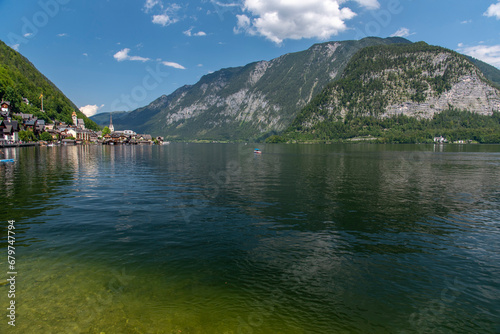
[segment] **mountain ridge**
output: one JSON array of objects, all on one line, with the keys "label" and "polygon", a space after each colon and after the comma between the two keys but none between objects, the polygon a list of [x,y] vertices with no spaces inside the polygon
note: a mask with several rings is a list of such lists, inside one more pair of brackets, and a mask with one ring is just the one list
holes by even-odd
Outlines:
[{"label": "mountain ridge", "polygon": [[[404,38],[389,38],[385,39],[372,37],[358,41],[328,42],[315,44],[306,50],[287,54],[268,61],[258,61],[240,67],[224,68],[216,72],[203,76],[196,84],[182,87],[169,95],[169,101],[164,95],[149,105],[135,110],[115,124],[115,128],[131,128],[139,132],[147,132],[173,139],[251,140],[282,131],[291,123],[301,108],[342,72],[351,57],[359,50],[367,46],[381,44],[412,43]],[[142,119],[142,124],[137,123]]]},{"label": "mountain ridge", "polygon": [[[467,57],[451,50],[420,42],[409,45],[376,46],[363,49],[354,56],[340,79],[330,84],[309,104],[303,108],[292,124],[281,137],[272,138],[273,141],[343,140],[363,135],[373,138],[399,138],[395,141],[410,142],[432,141],[432,136],[446,130],[452,137],[460,137],[460,140],[475,140],[481,142],[495,142],[499,140],[495,134],[500,128],[497,120],[500,112],[500,91],[487,79],[479,68]],[[393,129],[398,129],[395,135]]]},{"label": "mountain ridge", "polygon": [[[445,55],[444,62],[446,63],[447,54],[460,55],[454,51],[439,47],[430,46],[423,42],[413,43],[403,38],[379,38],[371,37],[356,41],[328,42],[315,44],[306,50],[283,55],[268,61],[259,61],[238,67],[227,68],[205,75],[196,84],[183,86],[169,95],[162,96],[147,106],[135,110],[125,115],[115,122],[115,128],[130,128],[139,132],[149,132],[155,135],[161,135],[173,140],[261,140],[271,135],[278,134],[287,129],[307,105],[322,93],[323,89],[341,79],[346,68],[351,64],[354,57],[367,48],[391,46],[412,46],[416,48],[435,48]],[[473,66],[489,73],[475,81],[493,86],[500,85],[500,71],[483,62],[461,55],[462,66]],[[424,85],[442,86],[443,74],[434,79],[418,84],[421,90]],[[397,114],[397,108],[408,106],[416,108],[413,104],[405,105],[405,101],[401,101],[400,106],[394,106],[393,114]],[[422,103],[423,96],[416,91],[412,95],[418,100],[410,102]],[[445,109],[447,103],[436,101],[441,111]],[[498,80],[495,84],[487,80]],[[440,92],[446,87],[439,87]],[[417,107],[423,109],[425,104]]]},{"label": "mountain ridge", "polygon": [[[2,41],[0,41],[0,99],[10,100],[14,112],[20,113],[32,114],[38,118],[47,121],[52,121],[56,120],[64,122],[68,124],[72,124],[72,114],[75,110],[79,118],[84,119],[86,128],[98,130],[99,128],[95,122],[86,117],[68,97],[53,83],[43,74],[25,57],[18,52],[8,46]],[[41,102],[40,97],[43,93],[45,112],[41,112]],[[29,99],[29,105],[23,102],[23,98]]]}]

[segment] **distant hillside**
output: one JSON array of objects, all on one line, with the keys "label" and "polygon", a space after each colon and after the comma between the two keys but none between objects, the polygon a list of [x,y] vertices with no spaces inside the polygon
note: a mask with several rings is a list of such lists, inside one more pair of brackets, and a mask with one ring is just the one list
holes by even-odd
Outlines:
[{"label": "distant hillside", "polygon": [[112,120],[116,130],[128,130],[126,129],[118,129],[116,125],[120,123],[121,118],[125,117],[130,113],[123,111],[114,111],[116,112],[106,113],[100,113],[90,117],[90,119],[96,123],[98,125],[102,127],[109,126],[110,120],[110,115],[112,115]]},{"label": "distant hillside", "polygon": [[485,77],[493,83],[496,87],[500,89],[500,70],[493,66],[486,63],[482,61],[469,56],[467,56],[483,73]]},{"label": "distant hillside", "polygon": [[200,81],[194,85],[181,87],[170,95],[161,97],[150,104],[113,121],[115,128],[127,129],[164,136],[171,139],[185,139],[246,140],[264,138],[270,134],[282,131],[290,125],[299,111],[330,82],[340,76],[352,56],[359,50],[368,46],[410,42],[401,38],[366,38],[358,41],[331,42],[314,45],[305,51],[284,55],[270,61],[262,61],[235,68],[227,68],[202,77]]},{"label": "distant hillside", "polygon": [[[16,51],[6,45],[4,42],[0,41],[0,99],[11,101],[14,112],[20,112],[33,114],[39,118],[48,121],[59,120],[71,125],[72,121],[71,116],[74,110],[77,112],[78,118],[84,119],[86,127],[90,129],[99,129],[96,123],[87,118],[55,85],[42,74],[24,57]],[[45,113],[40,112],[41,104],[40,96],[42,93],[44,97],[44,107]],[[31,104],[29,106],[22,102],[22,98],[27,98]]]},{"label": "distant hillside", "polygon": [[[428,125],[438,133],[440,129],[436,124],[447,124],[444,128],[458,128],[467,123],[482,124],[490,128],[497,128],[487,118],[500,110],[500,93],[475,65],[466,57],[450,50],[420,42],[409,45],[376,46],[362,49],[351,60],[341,78],[329,85],[302,110],[280,140],[313,140],[344,139],[361,135],[387,138],[389,129],[396,128],[403,131],[416,129],[400,128],[401,123],[411,123],[411,126],[425,130]],[[432,121],[443,111],[452,118],[451,123],[443,120],[431,126]],[[424,134],[428,140],[432,134],[428,132]],[[418,119],[429,121],[417,123]],[[462,114],[458,110],[467,110]],[[475,117],[483,115],[481,119]]]}]

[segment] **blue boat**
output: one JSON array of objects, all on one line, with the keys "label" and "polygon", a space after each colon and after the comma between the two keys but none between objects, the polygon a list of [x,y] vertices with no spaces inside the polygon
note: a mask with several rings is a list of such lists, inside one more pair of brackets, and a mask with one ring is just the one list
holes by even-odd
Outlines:
[{"label": "blue boat", "polygon": [[0,159],[0,162],[14,162],[14,159]]}]

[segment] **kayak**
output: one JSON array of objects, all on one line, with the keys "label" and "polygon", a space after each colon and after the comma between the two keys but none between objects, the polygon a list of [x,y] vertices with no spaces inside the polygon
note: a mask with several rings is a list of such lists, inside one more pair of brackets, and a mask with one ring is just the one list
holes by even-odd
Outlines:
[{"label": "kayak", "polygon": [[14,159],[0,159],[0,162],[14,162]]}]

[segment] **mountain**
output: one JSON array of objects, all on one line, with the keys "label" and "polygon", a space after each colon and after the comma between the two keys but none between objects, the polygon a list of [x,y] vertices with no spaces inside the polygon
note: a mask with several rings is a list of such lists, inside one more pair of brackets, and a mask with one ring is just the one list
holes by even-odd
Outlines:
[{"label": "mountain", "polygon": [[[358,52],[350,61],[340,79],[331,83],[304,108],[300,112],[281,140],[324,140],[354,137],[361,134],[378,137],[387,137],[387,131],[396,128],[402,131],[416,130],[416,126],[423,130],[430,129],[439,130],[436,124],[442,124],[442,129],[463,128],[470,129],[470,125],[474,123],[478,130],[486,124],[489,129],[500,129],[496,120],[500,111],[500,92],[494,85],[470,59],[453,51],[419,42],[414,44],[367,47]],[[428,139],[435,131],[418,133]],[[493,80],[499,71],[489,69]],[[434,122],[442,117],[449,117],[446,122]],[[495,119],[491,124],[489,117],[493,115]],[[412,124],[405,128],[400,125],[404,124]],[[486,68],[484,63],[478,65]]]},{"label": "mountain", "polygon": [[[340,76],[353,55],[360,50],[369,46],[411,43],[405,39],[401,38],[366,38],[359,41],[330,42],[314,45],[306,51],[288,54],[269,61],[260,61],[240,67],[223,69],[202,77],[198,83],[180,88],[168,96],[164,95],[147,106],[131,112],[113,121],[115,129],[131,129],[137,132],[142,132],[165,136],[170,139],[194,139],[239,140],[258,139],[285,130],[292,122],[301,109],[315,97],[326,85]],[[95,115],[92,119],[99,121]]]},{"label": "mountain", "polygon": [[484,62],[469,56],[467,56],[483,73],[485,77],[493,83],[496,88],[500,89],[500,70],[495,67]]},{"label": "mountain", "polygon": [[100,113],[90,117],[95,123],[102,127],[107,126],[109,126],[110,122],[110,115],[112,118],[113,123],[115,126],[115,124],[120,122],[121,118],[125,117],[130,113],[123,111],[114,111],[116,112],[106,113]]},{"label": "mountain", "polygon": [[[53,83],[37,70],[31,62],[16,51],[6,45],[4,42],[0,41],[0,99],[9,100],[15,113],[30,113],[37,117],[46,121],[58,120],[71,124],[73,111],[76,111],[78,118],[83,118],[87,128],[92,129],[99,129],[96,123],[91,120],[78,110],[75,104],[62,93]],[[43,105],[45,113],[41,112],[41,94],[43,94]],[[23,103],[23,98],[28,98],[30,105]]]}]

